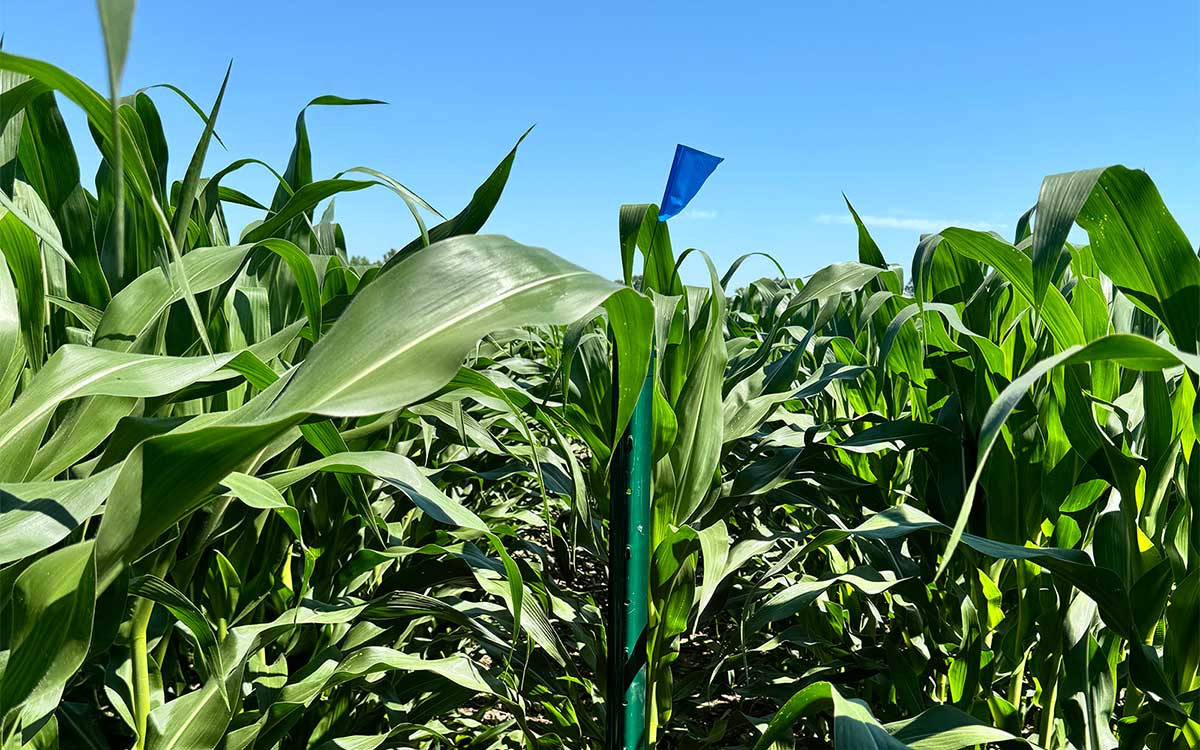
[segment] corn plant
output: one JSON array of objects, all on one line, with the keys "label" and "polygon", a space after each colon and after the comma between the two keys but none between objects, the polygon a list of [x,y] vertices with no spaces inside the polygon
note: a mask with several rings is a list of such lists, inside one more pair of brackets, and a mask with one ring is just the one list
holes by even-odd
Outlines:
[{"label": "corn plant", "polygon": [[[498,236],[473,235],[494,208],[516,153],[509,153],[460,214],[427,229],[428,205],[396,180],[364,167],[314,180],[303,110],[297,119],[295,148],[270,200],[259,201],[221,184],[236,169],[264,165],[245,158],[202,178],[225,86],[203,118],[205,129],[182,180],[168,185],[166,138],[149,92],[109,99],[51,64],[3,53],[0,264],[0,737],[3,747],[228,748],[453,743],[460,737],[535,737],[525,688],[566,656],[508,550],[524,519],[517,512],[484,506],[463,486],[445,493],[433,480],[456,453],[436,440],[435,419],[448,413],[466,430],[460,392],[519,403],[524,400],[461,365],[487,358],[479,338],[514,326],[563,324],[607,304],[615,321],[638,311],[638,296],[541,250]],[[323,200],[372,186],[393,190],[416,218],[418,236],[383,268],[352,268],[330,204],[318,222],[314,210]],[[61,96],[82,108],[103,159],[93,186],[85,186],[57,104]],[[256,207],[264,216],[232,239],[224,211],[226,202]],[[121,10],[101,5],[111,47],[120,46]],[[501,452],[528,460],[541,448],[532,442]],[[323,95],[308,106],[372,103]]]},{"label": "corn plant", "polygon": [[[1115,167],[1046,178],[1037,206],[1020,221],[1014,245],[993,234],[955,229],[922,238],[908,289],[859,221],[859,260],[823,268],[802,285],[786,278],[759,280],[727,301],[725,288],[742,260],[706,288],[684,287],[655,206],[622,209],[622,253],[644,252],[643,283],[657,309],[656,457],[650,635],[651,743],[724,746],[735,723],[750,723],[754,748],[787,746],[801,717],[829,710],[836,747],[902,746],[922,739],[948,748],[1019,739],[1049,748],[1195,747],[1196,625],[1200,621],[1195,553],[1197,322],[1200,318],[1200,261],[1144,173]],[[737,715],[736,706],[764,698],[785,703],[775,716]],[[1075,222],[1088,231],[1090,244],[1076,247],[1065,236]],[[692,721],[697,704],[726,706],[703,722]],[[704,657],[677,677],[690,649]],[[846,690],[874,705],[884,725]],[[676,723],[680,699],[691,706]]]}]

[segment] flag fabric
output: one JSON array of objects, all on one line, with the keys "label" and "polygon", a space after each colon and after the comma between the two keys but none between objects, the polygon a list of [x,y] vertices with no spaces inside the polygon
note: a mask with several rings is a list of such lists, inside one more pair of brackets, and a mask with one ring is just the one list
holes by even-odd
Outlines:
[{"label": "flag fabric", "polygon": [[707,178],[724,159],[678,143],[660,207],[659,222],[664,221],[680,213],[697,193]]}]

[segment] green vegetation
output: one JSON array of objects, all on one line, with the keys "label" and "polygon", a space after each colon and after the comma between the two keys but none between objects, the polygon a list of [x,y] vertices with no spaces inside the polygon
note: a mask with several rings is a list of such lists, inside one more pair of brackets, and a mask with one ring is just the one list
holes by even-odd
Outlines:
[{"label": "green vegetation", "polygon": [[[1189,748],[1200,746],[1200,353],[1200,259],[1144,173],[1119,167],[1049,177],[1012,239],[953,227],[922,239],[908,272],[890,264],[860,222],[857,260],[833,264],[801,282],[783,272],[733,291],[740,260],[722,274],[701,252],[675,253],[655,205],[621,207],[618,242],[627,287],[590,274],[546,251],[478,232],[497,202],[517,153],[514,147],[458,214],[446,220],[400,182],[367,168],[315,180],[302,110],[292,156],[272,196],[251,197],[221,184],[235,169],[271,167],[245,158],[202,177],[222,98],[198,114],[207,124],[181,181],[168,184],[166,138],[149,92],[111,100],[48,64],[0,52],[0,530],[0,747],[8,748],[292,749],[602,747],[610,464],[648,371],[655,381],[650,631],[646,634],[653,748]],[[330,205],[333,196],[374,186],[393,191],[415,217],[414,239],[380,266],[354,266]],[[58,107],[64,99],[83,109],[104,161],[87,187]],[[106,15],[114,91],[121,78],[121,9]],[[253,206],[263,218],[232,236],[222,206]],[[684,286],[679,266],[707,267],[708,285]],[[1088,245],[1066,242],[1073,224],[1087,230]],[[309,106],[367,104],[324,95]]]}]

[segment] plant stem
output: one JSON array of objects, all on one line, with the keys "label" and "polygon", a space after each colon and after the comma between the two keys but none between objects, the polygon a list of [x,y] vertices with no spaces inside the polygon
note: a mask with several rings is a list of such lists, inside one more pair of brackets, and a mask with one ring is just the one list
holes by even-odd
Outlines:
[{"label": "plant stem", "polygon": [[136,750],[144,750],[146,743],[147,723],[149,711],[150,693],[148,669],[147,630],[154,603],[150,599],[139,598],[136,603],[131,622],[133,675],[133,706],[135,725],[137,735]]},{"label": "plant stem", "polygon": [[1053,660],[1054,668],[1048,673],[1054,676],[1049,685],[1044,690],[1044,696],[1042,711],[1039,720],[1039,744],[1048,750],[1052,749],[1051,739],[1054,731],[1054,722],[1059,684],[1058,674],[1061,668],[1062,654],[1056,654]]},{"label": "plant stem", "polygon": [[[1008,700],[1016,709],[1022,723],[1024,719],[1020,701],[1022,693],[1024,674],[1027,661],[1027,653],[1022,652],[1019,662],[1011,677],[1008,696]],[[1018,596],[1017,617],[1017,636],[1019,643],[1023,637],[1025,626],[1025,590],[1028,582],[1023,562],[1018,559],[1015,563]]]},{"label": "plant stem", "polygon": [[165,661],[167,649],[170,643],[171,630],[169,626],[160,639],[154,651],[153,656],[155,661],[159,666],[161,671]]},{"label": "plant stem", "polygon": [[[133,704],[135,727],[137,734],[136,750],[144,750],[146,743],[148,716],[150,711],[149,660],[147,634],[149,622],[154,608],[154,602],[146,598],[137,598],[131,620],[131,645],[134,689]],[[177,537],[160,552],[152,568],[152,574],[159,578],[163,578],[175,557],[175,553],[182,535]],[[163,644],[160,644],[159,660],[163,658]]]}]

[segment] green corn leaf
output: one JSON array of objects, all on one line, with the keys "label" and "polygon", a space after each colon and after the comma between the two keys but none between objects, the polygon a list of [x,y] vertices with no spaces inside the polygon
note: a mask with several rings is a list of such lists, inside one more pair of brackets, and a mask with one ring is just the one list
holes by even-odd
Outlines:
[{"label": "green corn leaf", "polygon": [[207,153],[209,144],[215,133],[215,124],[229,79],[232,63],[229,64],[211,111],[205,119],[205,127],[186,171],[174,209],[171,232],[175,246],[182,252],[185,248],[188,224],[192,216],[193,204],[200,185],[201,172]]},{"label": "green corn leaf", "polygon": [[11,624],[4,647],[9,652],[0,683],[0,717],[8,717],[12,711],[20,711],[30,723],[53,711],[66,684],[83,662],[91,642],[96,582],[92,540],[59,549],[33,562],[15,580],[9,604]]},{"label": "green corn leaf", "polygon": [[1054,270],[1057,266],[1060,252],[1078,213],[1091,193],[1104,169],[1091,169],[1047,176],[1043,181],[1035,209],[1036,215],[1032,233],[1033,238],[1032,253],[1034,296],[1035,305],[1042,304]]},{"label": "green corn leaf", "polygon": [[1079,213],[1078,222],[1088,231],[1092,250],[1099,268],[1135,301],[1160,319],[1170,332],[1177,347],[1188,352],[1196,352],[1200,329],[1195,311],[1200,308],[1200,259],[1179,226],[1167,210],[1156,188],[1144,172],[1115,166],[1104,170],[1090,196]]},{"label": "green corn leaf", "polygon": [[24,347],[32,367],[36,370],[42,366],[46,354],[44,328],[46,324],[46,294],[42,256],[35,236],[11,211],[0,217],[0,251],[6,261],[16,293],[16,301],[19,312],[21,334]]},{"label": "green corn leaf", "polygon": [[[332,95],[324,95],[313,99],[303,108],[297,116],[295,127],[296,139],[287,168],[284,173],[284,179],[291,190],[285,190],[282,185],[277,189],[271,204],[272,211],[280,211],[295,192],[299,191],[313,182],[311,148],[307,132],[306,115],[309,108],[316,106],[354,106],[385,103],[374,99],[349,99]],[[311,208],[307,216],[311,219]]]},{"label": "green corn leaf", "polygon": [[383,270],[387,271],[414,252],[424,246],[457,236],[476,233],[482,228],[497,204],[509,177],[519,146],[532,130],[532,127],[522,135],[509,153],[497,166],[485,181],[477,188],[467,206],[455,216],[429,230],[428,237],[420,237],[399,250],[395,255],[384,264]]}]

